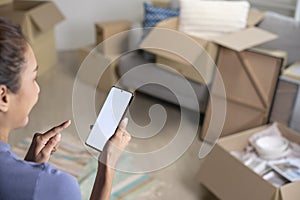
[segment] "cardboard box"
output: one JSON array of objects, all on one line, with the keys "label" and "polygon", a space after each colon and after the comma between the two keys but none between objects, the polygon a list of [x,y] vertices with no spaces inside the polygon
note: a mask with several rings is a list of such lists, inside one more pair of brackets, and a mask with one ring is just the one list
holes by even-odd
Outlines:
[{"label": "cardboard box", "polygon": [[[218,45],[227,47],[237,51],[242,51],[263,43],[276,39],[276,35],[255,27],[252,27],[263,19],[263,13],[254,10],[250,10],[247,23],[248,28],[238,32],[224,35],[214,39],[213,41],[207,41],[198,37],[187,36],[198,43],[208,53],[209,57],[205,56],[208,55],[203,51],[199,50],[200,48],[196,46],[193,47],[185,45],[190,41],[183,40],[182,37],[170,35],[170,33],[166,33],[162,30],[153,29],[143,41],[139,47],[157,55],[157,62],[170,66],[182,74],[189,79],[202,84],[210,83],[214,72],[215,66],[213,62],[216,60],[218,51]],[[178,30],[179,19],[176,16],[175,18],[171,18],[158,23],[156,27],[165,29]],[[160,47],[168,50],[168,47],[174,47],[174,41],[176,41],[176,46],[181,48],[177,51],[182,53],[178,55],[156,48],[148,48],[151,47]],[[202,77],[194,68],[193,66],[199,66],[202,73]],[[186,55],[188,59],[191,63],[187,62],[185,58],[181,57],[181,55]],[[184,53],[189,51],[189,55]]]},{"label": "cardboard box", "polygon": [[[116,84],[118,80],[117,69],[117,61],[112,62],[112,59],[103,54],[98,51],[97,52],[96,46],[86,46],[88,47],[83,47],[79,49],[79,57],[81,65],[81,68],[87,69],[82,72],[79,75],[80,80],[93,85],[99,89],[103,91],[108,93],[111,87],[115,85]],[[98,76],[102,73],[103,73],[101,77]],[[103,71],[106,67],[108,68],[104,71]]]},{"label": "cardboard box", "polygon": [[8,4],[13,2],[13,0],[0,0],[0,6]]},{"label": "cardboard box", "polygon": [[[163,28],[161,29],[153,29],[142,42],[139,47],[143,49],[152,53],[156,54],[157,58],[156,62],[173,68],[183,75],[189,79],[199,83],[204,84],[207,82],[210,84],[215,67],[214,61],[217,55],[218,48],[216,44],[203,40],[199,38],[189,36],[184,38],[182,33],[178,34],[178,33],[166,30],[165,29],[177,30],[178,24],[178,18],[171,18],[161,22],[157,24],[156,28]],[[201,75],[197,72],[194,66],[199,66],[202,73]],[[178,52],[175,53],[169,52],[170,48]],[[191,41],[191,37],[196,43],[189,45]],[[170,68],[166,67],[164,68],[170,71]],[[174,47],[174,41],[176,41],[176,45]],[[157,47],[159,48],[152,48]]]},{"label": "cardboard box", "polygon": [[[104,54],[109,55],[109,54],[114,55],[121,53],[127,50],[128,50],[128,37],[129,33],[127,32],[130,28],[131,26],[131,22],[127,20],[117,20],[113,21],[99,22],[95,24],[96,34],[96,41],[98,46],[101,42],[101,44],[99,47],[99,51]],[[119,33],[124,33],[120,35]]]},{"label": "cardboard box", "polygon": [[272,110],[271,117],[271,121],[278,121],[286,125],[299,132],[300,132],[300,123],[299,125],[300,117],[300,63],[296,63],[283,71],[283,75],[280,78],[280,80],[274,103]]},{"label": "cardboard box", "polygon": [[[252,26],[262,20],[263,14],[256,11],[250,10],[248,20],[248,27],[241,31],[220,36],[211,41],[207,41],[200,38],[192,37],[205,51],[201,51],[197,45],[192,46],[182,37],[182,33],[169,34],[173,31],[163,31],[166,29],[177,30],[178,24],[178,18],[174,18],[161,22],[156,26],[163,29],[153,29],[144,40],[141,44],[140,47],[157,55],[157,62],[161,62],[178,71],[188,78],[201,84],[205,84],[209,85],[213,80],[213,76],[216,64],[219,69],[224,82],[227,95],[226,99],[228,103],[224,129],[221,134],[222,136],[264,124],[268,121],[270,108],[272,104],[278,77],[282,66],[284,66],[286,54],[283,52],[269,52],[268,50],[256,49],[250,49],[255,46],[275,39],[276,35]],[[201,139],[205,138],[210,120],[211,111],[210,109],[211,105],[209,102],[202,130]],[[217,93],[213,86],[211,93],[215,98],[219,98],[220,93]],[[201,75],[194,70],[193,65],[200,66]],[[162,49],[172,49],[176,53],[160,50]],[[210,58],[204,53],[208,52]],[[187,58],[191,63],[186,62]]]},{"label": "cardboard box", "polygon": [[[300,182],[295,182],[284,185],[279,188],[274,187],[272,184],[262,178],[229,153],[232,151],[243,151],[248,143],[248,138],[253,134],[258,131],[265,129],[267,125],[248,130],[229,136],[220,139],[210,153],[205,159],[199,171],[199,179],[202,184],[219,198],[223,200],[279,200],[298,200],[300,195]],[[285,137],[294,142],[300,143],[300,135],[294,131],[281,124],[278,124],[280,130]]]},{"label": "cardboard box", "polygon": [[[221,133],[221,137],[265,124],[268,122],[271,109],[278,81],[278,78],[285,63],[286,53],[282,52],[281,56],[278,51],[274,52],[251,48],[240,52],[220,46],[220,49],[217,64],[218,68],[223,80],[226,93],[226,97],[227,107],[224,126]],[[207,132],[211,117],[211,103],[209,101],[201,133],[201,138],[213,143],[209,137],[205,138],[209,133]],[[214,81],[211,91],[210,98],[219,99],[223,98],[219,92]]]},{"label": "cardboard box", "polygon": [[14,1],[13,3],[0,7],[0,15],[9,19],[14,23],[20,24],[23,32],[28,41],[31,45],[35,53],[39,67],[39,75],[45,73],[50,67],[56,63],[57,59],[55,44],[54,33],[54,26],[65,18],[53,2],[49,1]]}]

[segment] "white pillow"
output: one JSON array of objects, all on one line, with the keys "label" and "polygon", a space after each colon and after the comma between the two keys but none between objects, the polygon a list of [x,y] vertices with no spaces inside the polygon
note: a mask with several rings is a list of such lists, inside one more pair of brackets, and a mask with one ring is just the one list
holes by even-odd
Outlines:
[{"label": "white pillow", "polygon": [[248,15],[249,10],[250,6],[249,2],[245,1],[218,1],[196,0],[180,0],[179,30],[190,35],[203,38],[208,40],[214,38],[223,34],[238,31],[246,27]]}]

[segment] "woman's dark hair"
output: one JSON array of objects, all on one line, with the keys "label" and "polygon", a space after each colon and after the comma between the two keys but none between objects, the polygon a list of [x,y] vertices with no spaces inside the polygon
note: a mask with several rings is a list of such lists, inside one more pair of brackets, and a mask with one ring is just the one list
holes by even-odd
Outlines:
[{"label": "woman's dark hair", "polygon": [[27,47],[27,43],[22,33],[20,26],[15,25],[6,19],[0,16],[0,85],[6,85],[9,90],[14,93],[17,93],[20,88],[20,84],[21,80],[20,75],[22,70],[22,66],[25,61],[24,55]]}]

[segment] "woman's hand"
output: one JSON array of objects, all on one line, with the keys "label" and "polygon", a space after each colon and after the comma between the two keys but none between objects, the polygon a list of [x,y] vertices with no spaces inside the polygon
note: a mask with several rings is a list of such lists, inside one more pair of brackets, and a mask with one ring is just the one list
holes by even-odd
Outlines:
[{"label": "woman's hand", "polygon": [[110,198],[112,186],[112,182],[114,174],[114,168],[119,158],[127,146],[131,138],[130,134],[126,130],[126,128],[128,121],[127,117],[121,121],[121,122],[116,132],[115,133],[106,144],[103,151],[100,155],[98,169],[95,181],[90,199],[93,200],[109,200]]},{"label": "woman's hand", "polygon": [[58,126],[54,127],[45,133],[44,134],[38,133],[34,135],[32,143],[26,156],[24,160],[29,161],[35,162],[39,163],[48,162],[50,157],[52,153],[56,151],[59,145],[61,140],[61,136],[60,132],[71,124],[70,120],[67,121]]},{"label": "woman's hand", "polygon": [[99,159],[102,164],[105,164],[112,168],[114,168],[121,155],[125,149],[128,145],[131,138],[130,134],[126,131],[126,127],[128,123],[128,118],[124,118],[121,122],[116,132],[115,133],[106,144],[103,151],[100,156]]}]

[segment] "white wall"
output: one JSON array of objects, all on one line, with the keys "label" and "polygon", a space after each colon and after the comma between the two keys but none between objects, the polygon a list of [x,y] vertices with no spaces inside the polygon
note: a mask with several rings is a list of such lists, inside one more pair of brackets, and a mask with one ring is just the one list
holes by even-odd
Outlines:
[{"label": "white wall", "polygon": [[66,19],[62,22],[56,26],[56,45],[58,50],[65,50],[76,49],[83,46],[95,43],[95,36],[94,23],[100,21],[112,20],[119,19],[127,19],[133,21],[139,21],[143,19],[143,0],[53,0],[63,13],[65,15]]}]

